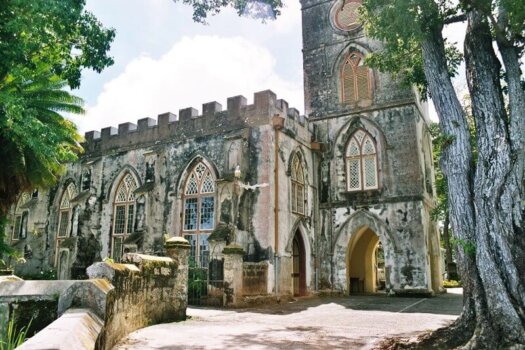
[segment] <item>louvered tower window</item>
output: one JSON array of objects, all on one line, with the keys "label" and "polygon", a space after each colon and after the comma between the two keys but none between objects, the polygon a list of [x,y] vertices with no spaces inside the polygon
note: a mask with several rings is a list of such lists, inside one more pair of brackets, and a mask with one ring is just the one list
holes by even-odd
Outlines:
[{"label": "louvered tower window", "polygon": [[186,180],[184,187],[183,230],[186,239],[190,242],[191,248],[191,256],[196,264],[200,266],[207,266],[209,259],[209,249],[208,238],[215,225],[215,179],[211,171],[203,162],[199,162],[194,166]]},{"label": "louvered tower window", "polygon": [[123,252],[123,244],[127,236],[133,232],[135,209],[135,196],[134,192],[137,188],[137,184],[133,176],[129,172],[124,175],[119,183],[115,193],[114,206],[113,226],[112,245],[112,253],[111,255],[114,261],[119,262],[121,259]]},{"label": "louvered tower window", "polygon": [[377,155],[377,151],[375,142],[370,134],[361,129],[359,129],[353,134],[348,143],[346,149],[346,166],[347,188],[348,191],[358,191],[369,190],[378,188]]},{"label": "louvered tower window", "polygon": [[293,158],[292,164],[291,175],[291,180],[292,192],[291,196],[292,202],[292,212],[302,215],[304,215],[305,211],[305,189],[304,172],[301,160],[301,156],[296,153]]},{"label": "louvered tower window", "polygon": [[66,189],[63,193],[60,201],[58,222],[56,238],[55,255],[55,266],[57,266],[60,246],[63,241],[70,236],[71,227],[72,209],[72,205],[71,200],[77,195],[77,191],[76,187],[74,183],[70,183],[66,188]]},{"label": "louvered tower window", "polygon": [[342,102],[345,104],[354,104],[360,101],[372,100],[371,78],[370,69],[365,64],[363,55],[357,52],[351,52],[343,64],[341,73],[342,97]]}]

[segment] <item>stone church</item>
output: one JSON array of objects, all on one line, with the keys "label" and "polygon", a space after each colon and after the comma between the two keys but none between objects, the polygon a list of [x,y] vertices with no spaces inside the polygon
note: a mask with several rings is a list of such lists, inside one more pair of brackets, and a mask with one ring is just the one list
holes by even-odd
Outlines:
[{"label": "stone church", "polygon": [[192,107],[180,110],[178,114],[164,113],[153,119],[149,118],[85,133],[84,152],[76,163],[69,164],[57,187],[24,194],[12,210],[8,235],[13,246],[23,252],[27,262],[15,266],[16,274],[34,275],[53,268],[60,279],[84,278],[86,267],[107,257],[118,262],[124,251],[163,255],[165,237],[181,236],[190,241],[192,264],[206,267],[211,261],[220,259],[224,246],[235,243],[244,250],[244,263],[260,266],[255,288],[246,287],[246,293],[273,295],[305,295],[324,290],[352,293],[429,294],[440,291],[442,279],[439,237],[436,224],[429,218],[435,199],[428,111],[415,89],[406,88],[390,76],[368,67],[364,59],[367,54],[381,48],[381,43],[367,38],[357,18],[360,0],[332,1],[302,0],[305,107],[304,116],[269,90],[255,93],[250,104],[244,96],[228,97],[225,108],[218,102],[204,103],[200,112]]}]

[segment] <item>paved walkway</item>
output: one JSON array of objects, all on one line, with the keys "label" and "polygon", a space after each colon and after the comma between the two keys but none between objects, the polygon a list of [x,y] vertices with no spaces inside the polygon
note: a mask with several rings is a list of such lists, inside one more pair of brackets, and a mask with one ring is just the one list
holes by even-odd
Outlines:
[{"label": "paved walkway", "polygon": [[448,294],[432,298],[395,298],[383,296],[355,296],[343,298],[312,298],[284,304],[264,306],[256,309],[226,310],[203,308],[188,308],[188,314],[191,318],[182,322],[151,326],[133,333],[114,348],[119,350],[152,349],[247,349],[251,350],[282,349],[371,349],[380,339],[390,336],[414,336],[419,333],[446,325],[455,319],[460,313],[462,302],[461,290],[449,290]]}]

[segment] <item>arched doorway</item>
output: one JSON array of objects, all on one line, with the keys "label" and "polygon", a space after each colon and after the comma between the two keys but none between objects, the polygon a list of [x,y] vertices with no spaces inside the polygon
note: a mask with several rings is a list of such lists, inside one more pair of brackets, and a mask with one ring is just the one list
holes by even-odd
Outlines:
[{"label": "arched doorway", "polygon": [[306,278],[305,249],[303,240],[301,235],[299,231],[296,231],[293,241],[292,246],[292,267],[293,269],[292,274],[293,296],[302,296],[306,294]]},{"label": "arched doorway", "polygon": [[369,293],[375,293],[385,289],[385,284],[386,278],[385,274],[384,251],[380,240],[376,233],[368,227],[364,227],[353,235],[348,245],[347,264],[347,272],[348,290],[350,294]]}]

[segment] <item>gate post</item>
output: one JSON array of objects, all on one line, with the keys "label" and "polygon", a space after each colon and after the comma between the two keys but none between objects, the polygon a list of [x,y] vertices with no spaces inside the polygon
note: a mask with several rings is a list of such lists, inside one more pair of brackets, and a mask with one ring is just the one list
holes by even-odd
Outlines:
[{"label": "gate post", "polygon": [[238,298],[242,297],[243,279],[243,259],[244,251],[241,246],[235,243],[232,243],[224,248],[223,252],[224,256],[224,298],[225,296],[224,305],[226,306],[230,304],[234,306],[238,304]]},{"label": "gate post", "polygon": [[189,259],[190,245],[188,241],[182,237],[173,237],[166,240],[165,245],[166,252],[167,256],[171,258],[177,265],[177,275],[176,288],[184,293],[186,297],[186,307],[188,300],[188,279]]}]

